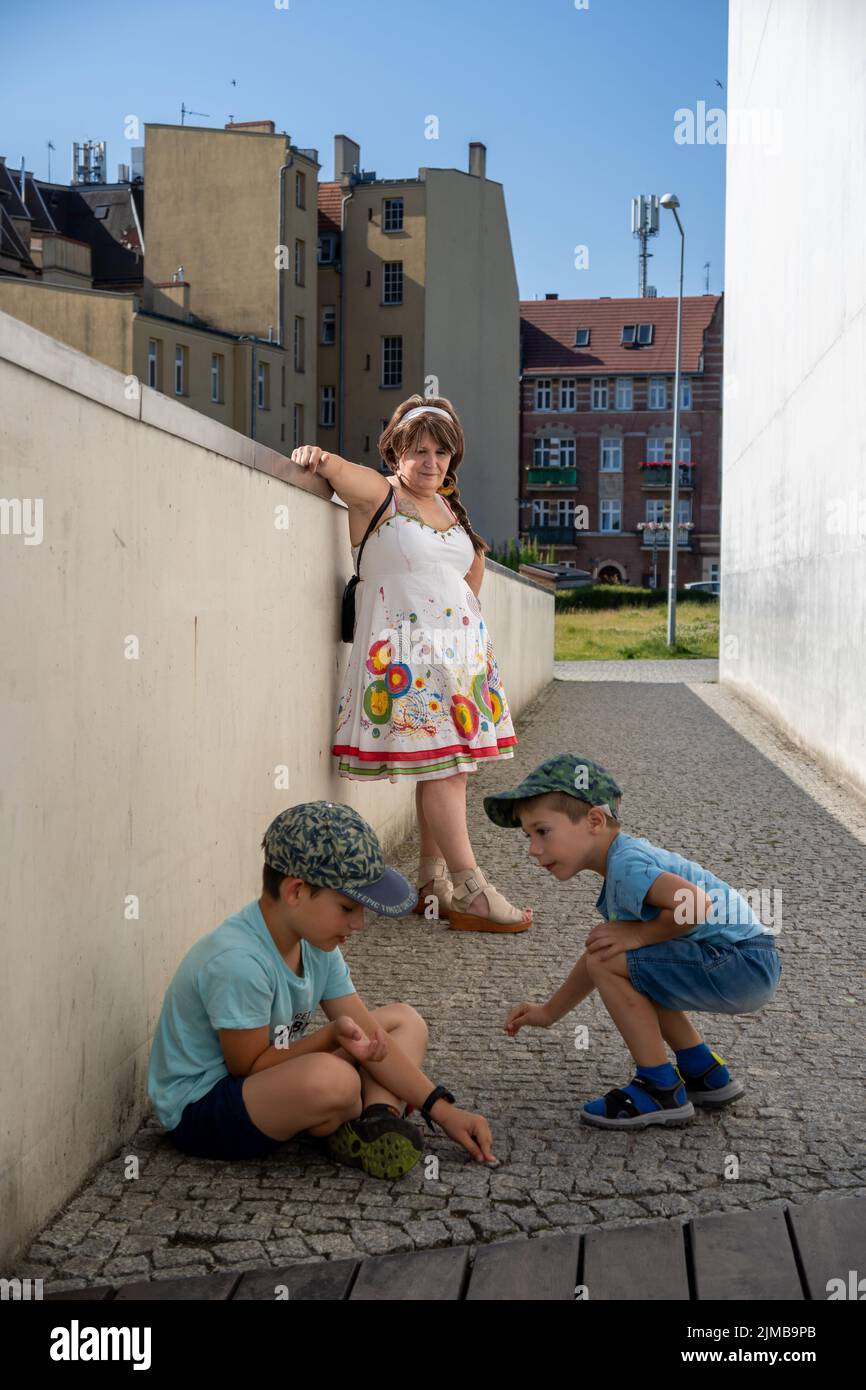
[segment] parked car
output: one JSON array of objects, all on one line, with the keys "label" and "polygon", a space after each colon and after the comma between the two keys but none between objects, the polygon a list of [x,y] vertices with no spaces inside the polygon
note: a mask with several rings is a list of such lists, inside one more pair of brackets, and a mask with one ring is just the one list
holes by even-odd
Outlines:
[{"label": "parked car", "polygon": [[688,583],[684,585],[685,590],[708,593],[719,597],[720,591],[720,580],[706,580],[704,581],[697,581]]}]

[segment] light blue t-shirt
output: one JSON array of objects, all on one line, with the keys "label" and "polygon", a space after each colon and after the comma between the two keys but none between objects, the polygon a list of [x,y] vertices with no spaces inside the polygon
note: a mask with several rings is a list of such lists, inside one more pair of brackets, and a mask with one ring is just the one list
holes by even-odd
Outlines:
[{"label": "light blue t-shirt", "polygon": [[193,945],[178,967],[166,993],[156,1030],[148,1070],[148,1093],[160,1122],[170,1131],[179,1124],[184,1107],[207,1093],[228,1072],[217,1030],[269,1027],[269,1045],[273,1045],[279,1027],[281,1044],[299,1040],[320,1001],[355,993],[351,977],[339,948],[326,952],[301,939],[301,975],[294,974],[284,961],[266,925],[256,899]]},{"label": "light blue t-shirt", "polygon": [[661,909],[643,901],[654,880],[663,872],[673,873],[698,886],[711,897],[712,907],[706,922],[697,924],[682,933],[682,939],[700,940],[709,943],[731,943],[769,932],[743,896],[711,872],[678,854],[656,846],[644,838],[639,838],[620,832],[611,843],[607,856],[604,882],[596,905],[607,920],[648,921],[658,916]]}]

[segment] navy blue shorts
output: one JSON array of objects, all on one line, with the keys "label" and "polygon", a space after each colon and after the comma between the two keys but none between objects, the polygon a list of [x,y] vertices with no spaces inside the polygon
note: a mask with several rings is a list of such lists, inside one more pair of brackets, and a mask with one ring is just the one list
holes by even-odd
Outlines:
[{"label": "navy blue shorts", "polygon": [[781,974],[781,963],[773,934],[764,933],[730,944],[713,944],[685,938],[675,938],[625,952],[630,982],[636,990],[665,1008],[677,1011],[701,1011],[732,1014],[751,1013],[763,1007],[774,994]]},{"label": "navy blue shorts", "polygon": [[288,1141],[277,1140],[263,1133],[251,1120],[242,1097],[243,1077],[225,1075],[201,1098],[184,1107],[179,1125],[168,1132],[176,1146],[190,1156],[228,1160],[262,1157],[280,1150]]}]

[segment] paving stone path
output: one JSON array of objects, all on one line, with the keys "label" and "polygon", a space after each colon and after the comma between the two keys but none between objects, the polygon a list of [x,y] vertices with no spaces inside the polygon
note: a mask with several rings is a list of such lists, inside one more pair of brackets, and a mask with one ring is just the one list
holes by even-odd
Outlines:
[{"label": "paving stone path", "polygon": [[[534,906],[535,926],[516,937],[453,933],[438,924],[376,920],[345,951],[357,988],[370,1007],[403,998],[418,1006],[431,1027],[427,1074],[489,1117],[500,1167],[480,1167],[438,1131],[424,1141],[430,1159],[399,1182],[385,1183],[328,1163],[317,1151],[294,1144],[267,1162],[221,1163],[184,1158],[151,1118],[41,1233],[9,1275],[43,1277],[46,1293],[63,1287],[261,1268],[265,1265],[471,1244],[803,1201],[817,1195],[866,1195],[864,1048],[866,808],[714,679],[713,663],[625,663],[638,679],[555,680],[519,718],[516,759],[484,769],[469,780],[470,822],[478,863],[512,900]],[[623,1135],[590,1129],[577,1121],[579,1105],[632,1075],[626,1050],[596,995],[550,1030],[526,1030],[511,1040],[500,1029],[508,1007],[523,998],[545,1000],[566,977],[593,922],[600,881],[592,875],[558,885],[528,859],[522,833],[500,831],[484,817],[481,795],[510,785],[544,757],[566,750],[587,754],[612,769],[623,788],[623,828],[701,861],[736,887],[782,891],[782,981],[773,1003],[758,1015],[695,1017],[748,1090],[736,1105],[675,1130]],[[412,836],[391,860],[414,880],[417,844]],[[123,1180],[125,1155],[142,1159],[139,1180]],[[575,1024],[588,1025],[588,1047],[575,1047]],[[734,1156],[740,1176],[725,1177]]]}]

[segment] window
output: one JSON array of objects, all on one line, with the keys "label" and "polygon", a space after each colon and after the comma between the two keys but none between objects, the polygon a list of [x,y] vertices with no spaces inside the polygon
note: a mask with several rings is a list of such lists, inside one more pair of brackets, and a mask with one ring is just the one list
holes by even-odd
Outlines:
[{"label": "window", "polygon": [[265,410],[270,409],[270,365],[266,362],[259,362],[257,366],[257,408]]},{"label": "window", "polygon": [[574,411],[576,408],[576,383],[573,379],[567,380],[563,379],[560,383],[560,388],[559,407],[561,411]]},{"label": "window", "polygon": [[295,243],[295,254],[294,283],[302,288],[305,284],[305,242],[296,238]]},{"label": "window", "polygon": [[[281,363],[281,408],[285,409],[286,403],[286,372],[285,363]],[[281,440],[285,441],[285,424],[281,424]]]},{"label": "window", "polygon": [[147,367],[147,385],[153,389],[162,390],[162,344],[161,340],[149,339],[148,344]]},{"label": "window", "polygon": [[[657,436],[648,436],[646,450],[645,461],[658,464],[671,463],[673,444],[672,436]],[[691,464],[691,437],[685,434],[680,434],[678,442],[678,455],[680,463]]]},{"label": "window", "polygon": [[552,463],[551,452],[552,454],[552,442],[550,438],[539,437],[534,440],[533,455],[533,465],[536,467],[549,467]]},{"label": "window", "polygon": [[335,260],[336,240],[334,233],[326,233],[319,236],[317,246],[317,259],[319,264],[333,264]]},{"label": "window", "polygon": [[692,409],[692,386],[691,379],[687,377],[681,377],[680,386],[680,410],[688,410]]},{"label": "window", "polygon": [[622,330],[621,345],[626,346],[642,346],[651,344],[653,340],[653,325],[649,323],[624,325]]},{"label": "window", "polygon": [[293,342],[293,365],[295,370],[299,372],[304,372],[304,318],[295,315],[294,321]]},{"label": "window", "polygon": [[546,526],[573,527],[575,504],[574,500],[564,499],[557,500],[537,499],[532,501],[531,526]]},{"label": "window", "polygon": [[600,532],[621,532],[621,499],[603,499],[601,503]]},{"label": "window", "polygon": [[303,441],[303,404],[296,403],[293,407],[293,448],[299,447]]},{"label": "window", "polygon": [[100,220],[105,220],[109,214],[110,208],[108,205],[100,205],[95,207],[94,214],[95,219]]},{"label": "window", "polygon": [[333,427],[335,423],[335,408],[336,394],[334,386],[321,386],[320,391],[320,426],[325,427]]},{"label": "window", "polygon": [[580,347],[587,347],[590,343],[590,328],[577,328],[575,332],[575,346]]},{"label": "window", "polygon": [[[669,539],[667,527],[670,515],[668,499],[648,499],[646,503],[646,520],[657,525],[665,525],[665,532],[655,534],[665,540]],[[687,498],[678,498],[677,514],[679,527],[689,522],[691,517],[691,500]],[[681,540],[686,538],[687,533],[683,532],[678,536]],[[651,542],[651,535],[645,538]]]},{"label": "window", "polygon": [[322,311],[321,334],[321,344],[326,345],[335,345],[336,306],[325,306]]},{"label": "window", "polygon": [[552,407],[552,383],[550,379],[539,378],[536,382],[535,401],[535,409],[538,411],[549,411]]},{"label": "window", "polygon": [[607,378],[592,378],[592,387],[591,408],[594,410],[607,410],[609,407],[609,384]]},{"label": "window", "polygon": [[402,231],[404,227],[403,216],[403,197],[383,199],[383,219],[382,228],[384,232],[395,232]]},{"label": "window", "polygon": [[306,177],[304,173],[300,172],[296,172],[295,181],[295,200],[297,208],[306,208]]},{"label": "window", "polygon": [[177,344],[175,354],[175,395],[187,395],[188,369],[188,348]]},{"label": "window", "polygon": [[621,437],[607,437],[601,439],[601,471],[616,472],[621,472],[623,468],[623,442]]},{"label": "window", "polygon": [[648,409],[665,409],[667,404],[667,385],[665,377],[649,377],[648,402]]},{"label": "window", "polygon": [[403,302],[403,261],[398,261],[383,263],[383,279],[382,304],[399,304]]},{"label": "window", "polygon": [[576,447],[574,438],[562,438],[559,443],[559,467],[575,467],[576,463]]},{"label": "window", "polygon": [[224,358],[222,354],[211,354],[211,401],[215,403],[222,403],[224,399],[223,393],[224,373]]},{"label": "window", "polygon": [[395,336],[382,338],[382,372],[380,386],[385,387],[402,387],[402,337]]},{"label": "window", "polygon": [[616,409],[620,411],[633,409],[633,379],[630,377],[621,377],[616,380]]}]

